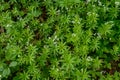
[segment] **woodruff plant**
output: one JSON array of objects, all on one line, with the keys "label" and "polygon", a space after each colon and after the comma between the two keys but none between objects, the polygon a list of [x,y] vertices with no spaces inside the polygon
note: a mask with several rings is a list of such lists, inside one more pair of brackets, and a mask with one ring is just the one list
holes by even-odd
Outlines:
[{"label": "woodruff plant", "polygon": [[118,0],[72,0],[26,0],[1,0],[0,3],[0,61],[0,79],[5,80],[63,80],[99,80],[97,79],[104,80],[119,80],[120,74],[119,70],[120,64],[119,66],[120,46],[120,17],[119,15],[120,1]]}]

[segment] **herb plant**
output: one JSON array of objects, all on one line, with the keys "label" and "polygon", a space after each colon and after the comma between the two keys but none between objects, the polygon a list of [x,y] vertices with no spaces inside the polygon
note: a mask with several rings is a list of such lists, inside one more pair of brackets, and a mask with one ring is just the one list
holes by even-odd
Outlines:
[{"label": "herb plant", "polygon": [[120,78],[120,38],[120,14],[119,16],[120,10],[120,1],[118,0],[61,0],[1,0],[0,3],[0,79],[3,80],[119,80]]}]

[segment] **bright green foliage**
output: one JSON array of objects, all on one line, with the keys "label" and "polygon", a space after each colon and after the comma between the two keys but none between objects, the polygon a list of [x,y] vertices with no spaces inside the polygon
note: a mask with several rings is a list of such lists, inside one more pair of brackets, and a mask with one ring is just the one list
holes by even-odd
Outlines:
[{"label": "bright green foliage", "polygon": [[120,80],[120,69],[119,71],[120,64],[119,62],[120,50],[120,0],[0,0],[0,79],[5,80]]}]

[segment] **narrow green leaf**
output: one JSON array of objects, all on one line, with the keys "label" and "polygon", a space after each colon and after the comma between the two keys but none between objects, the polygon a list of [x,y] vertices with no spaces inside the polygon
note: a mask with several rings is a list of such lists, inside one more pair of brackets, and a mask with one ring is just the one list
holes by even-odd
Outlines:
[{"label": "narrow green leaf", "polygon": [[11,67],[15,67],[17,64],[17,62],[16,61],[12,61],[9,66]]},{"label": "narrow green leaf", "polygon": [[5,68],[2,74],[3,77],[7,77],[10,73],[10,68],[6,68],[6,70]]}]

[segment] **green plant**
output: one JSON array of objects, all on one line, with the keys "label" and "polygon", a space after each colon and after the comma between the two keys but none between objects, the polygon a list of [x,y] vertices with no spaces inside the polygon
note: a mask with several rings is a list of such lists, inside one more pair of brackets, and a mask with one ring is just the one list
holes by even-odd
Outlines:
[{"label": "green plant", "polygon": [[0,61],[0,79],[5,80],[36,80],[99,80],[97,79],[104,80],[119,80],[120,74],[119,69],[120,65],[119,64],[120,60],[119,55],[120,57],[120,25],[119,18],[120,18],[119,14],[120,2],[119,0],[85,0],[37,0],[1,0],[0,3]]}]

